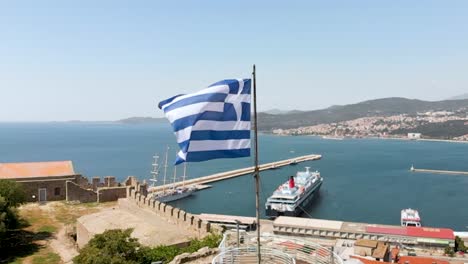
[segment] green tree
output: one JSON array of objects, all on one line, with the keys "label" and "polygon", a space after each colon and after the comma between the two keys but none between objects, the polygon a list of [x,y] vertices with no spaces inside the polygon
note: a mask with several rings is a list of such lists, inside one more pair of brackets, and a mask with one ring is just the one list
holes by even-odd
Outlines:
[{"label": "green tree", "polygon": [[0,196],[4,198],[7,206],[10,207],[18,207],[18,206],[26,201],[26,195],[22,186],[18,183],[14,181],[0,179]]},{"label": "green tree", "polygon": [[25,201],[25,193],[21,187],[21,185],[13,181],[5,180],[0,180],[0,249],[5,243],[6,235],[9,230],[17,228],[19,224],[19,218],[15,207],[19,206],[19,205]]},{"label": "green tree", "polygon": [[77,264],[137,264],[142,263],[142,258],[144,257],[146,248],[141,245],[136,238],[132,238],[131,235],[132,229],[120,230],[108,230],[101,234],[97,235],[89,241],[87,245],[81,250],[79,255],[73,259],[73,262]]},{"label": "green tree", "polygon": [[445,254],[451,257],[454,257],[455,255],[454,249],[452,247],[448,246],[447,246],[444,251]]},{"label": "green tree", "polygon": [[455,239],[455,250],[456,252],[460,251],[464,252],[468,250],[468,247],[466,247],[463,240],[458,236],[456,236]]}]

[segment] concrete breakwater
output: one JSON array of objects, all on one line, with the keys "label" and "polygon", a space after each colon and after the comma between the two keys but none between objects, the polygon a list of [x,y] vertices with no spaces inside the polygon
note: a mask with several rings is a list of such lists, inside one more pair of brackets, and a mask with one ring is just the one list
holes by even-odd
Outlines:
[{"label": "concrete breakwater", "polygon": [[[190,185],[203,185],[209,183],[223,180],[240,176],[253,173],[254,171],[254,166],[225,172],[224,172],[198,178],[185,181],[185,183],[181,182],[176,183],[175,186]],[[309,155],[301,156],[298,157],[274,162],[259,165],[260,171],[277,168],[288,165],[302,162],[321,159],[322,155],[313,154]],[[150,192],[157,192],[175,185],[172,184],[168,184],[150,188]]]},{"label": "concrete breakwater", "polygon": [[439,170],[425,169],[421,169],[411,168],[413,169],[409,169],[413,172],[431,173],[441,174],[458,175],[464,175],[468,176],[468,172],[466,171],[457,171]]}]

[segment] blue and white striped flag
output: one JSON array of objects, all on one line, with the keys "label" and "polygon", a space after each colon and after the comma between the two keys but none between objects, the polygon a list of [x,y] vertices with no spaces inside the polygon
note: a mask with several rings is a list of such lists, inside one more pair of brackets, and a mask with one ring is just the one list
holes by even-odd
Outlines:
[{"label": "blue and white striped flag", "polygon": [[251,124],[250,119],[251,79],[231,79],[220,81],[211,85],[207,88],[192,94],[178,95],[160,102],[158,107],[163,110],[174,130],[180,150],[175,161],[175,165],[185,162],[197,162],[221,158],[234,158],[250,156],[250,132]]}]

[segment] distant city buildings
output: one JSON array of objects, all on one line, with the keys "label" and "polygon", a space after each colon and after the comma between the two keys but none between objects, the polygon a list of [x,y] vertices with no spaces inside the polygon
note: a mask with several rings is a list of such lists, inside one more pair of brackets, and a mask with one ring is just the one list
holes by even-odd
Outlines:
[{"label": "distant city buildings", "polygon": [[[429,124],[449,122],[450,121],[465,121],[464,125],[468,127],[468,107],[454,111],[430,111],[413,115],[403,114],[388,116],[375,116],[363,117],[346,121],[334,123],[320,124],[289,129],[275,129],[271,131],[278,135],[299,135],[338,136],[343,136],[359,138],[360,137],[392,137],[415,139],[419,139],[425,136],[417,131],[407,133],[408,131],[415,130],[420,126]],[[455,140],[468,140],[468,134],[452,138]]]}]

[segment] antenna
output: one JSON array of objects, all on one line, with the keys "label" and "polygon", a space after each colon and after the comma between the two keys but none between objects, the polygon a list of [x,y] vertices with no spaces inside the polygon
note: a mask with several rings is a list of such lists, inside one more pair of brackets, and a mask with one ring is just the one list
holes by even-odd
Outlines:
[{"label": "antenna", "polygon": [[150,173],[152,174],[152,178],[148,180],[152,182],[152,187],[155,187],[157,183],[158,180],[157,180],[159,173],[159,165],[158,163],[159,157],[157,154],[153,156],[154,160],[152,164],[152,171]]}]

